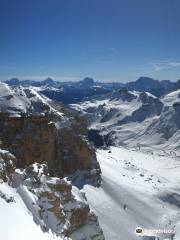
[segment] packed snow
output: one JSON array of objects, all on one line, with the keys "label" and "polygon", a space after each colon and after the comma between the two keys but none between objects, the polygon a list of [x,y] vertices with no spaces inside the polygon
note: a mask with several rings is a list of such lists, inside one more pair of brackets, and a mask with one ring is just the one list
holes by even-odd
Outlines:
[{"label": "packed snow", "polygon": [[[135,232],[136,227],[141,227],[150,231],[167,229],[173,235],[180,223],[180,192],[179,187],[180,181],[179,177],[180,165],[179,159],[175,158],[170,158],[156,154],[148,153],[144,153],[137,151],[124,148],[111,147],[109,150],[98,150],[97,155],[102,171],[102,185],[99,189],[92,186],[86,185],[83,190],[86,194],[88,200],[94,212],[98,215],[101,227],[102,227],[106,238],[106,240],[132,240],[139,239],[139,237]],[[170,239],[171,234],[153,234],[161,239]],[[147,232],[147,236],[152,235]],[[175,239],[179,240],[178,235]]]}]

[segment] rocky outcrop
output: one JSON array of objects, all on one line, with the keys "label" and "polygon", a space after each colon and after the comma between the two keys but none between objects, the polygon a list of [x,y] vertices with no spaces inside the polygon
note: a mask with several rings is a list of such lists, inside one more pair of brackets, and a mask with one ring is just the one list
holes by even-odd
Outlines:
[{"label": "rocky outcrop", "polygon": [[176,113],[179,114],[180,114],[180,102],[175,102],[173,105],[173,107]]},{"label": "rocky outcrop", "polygon": [[[32,214],[36,223],[41,226],[43,231],[47,231],[51,230],[53,232],[58,236],[64,236],[69,237],[74,240],[89,240],[91,239],[104,240],[104,237],[102,231],[99,226],[97,217],[91,212],[88,204],[84,196],[79,190],[64,179],[56,178],[49,176],[48,169],[46,164],[33,164],[28,167],[24,170],[16,169],[13,175],[12,184],[17,190],[23,200]],[[89,231],[84,231],[79,234],[80,228],[81,230],[88,227]],[[83,237],[79,236],[83,233]],[[76,235],[80,237],[76,238]]]},{"label": "rocky outcrop", "polygon": [[[84,119],[79,117],[75,114],[70,113],[67,109],[62,108],[65,120],[56,114],[49,114],[37,116],[29,115],[18,117],[10,116],[4,113],[0,113],[0,131],[1,147],[10,151],[17,157],[17,167],[22,168],[27,166],[36,162],[38,163],[47,162],[49,169],[51,175],[61,177],[67,175],[72,178],[77,171],[82,171],[84,180],[87,178],[89,183],[89,178],[95,174],[96,176],[96,184],[100,184],[100,169],[96,159],[95,151],[89,143],[88,140],[86,126]],[[81,184],[84,184],[81,179]]]},{"label": "rocky outcrop", "polygon": [[56,129],[54,124],[50,122],[50,117],[39,116],[19,117],[10,117],[1,113],[0,120],[0,130],[1,146],[6,149],[11,151],[15,155],[17,159],[17,166],[21,168],[29,165],[35,162],[41,163],[45,161],[51,163],[52,159],[57,160],[57,152]]},{"label": "rocky outcrop", "polygon": [[16,158],[11,154],[7,151],[1,150],[0,148],[0,181],[6,182],[10,182],[12,178],[12,173],[14,172],[15,168]]},{"label": "rocky outcrop", "polygon": [[117,91],[113,92],[113,99],[116,94],[118,99],[119,98],[123,100],[124,101],[131,101],[136,98],[138,97],[136,96],[129,91],[128,92],[128,88],[124,87],[125,88],[122,88]]},{"label": "rocky outcrop", "polygon": [[[29,167],[18,169],[16,167],[16,160],[14,156],[8,152],[0,149],[0,184],[6,184],[7,189],[7,182],[9,186],[9,191],[5,192],[3,187],[0,191],[0,201],[6,201],[7,204],[16,204],[18,194],[26,206],[28,210],[32,215],[35,223],[41,227],[42,231],[47,232],[51,231],[52,233],[65,239],[80,240],[104,240],[104,236],[98,222],[98,219],[90,209],[84,194],[76,187],[71,185],[66,179],[62,179],[55,177],[50,177],[47,164],[45,163],[40,164],[36,163],[28,166]],[[15,199],[12,193],[16,191],[16,198]],[[17,190],[15,191],[10,190],[12,187]],[[23,211],[27,211],[25,207]],[[11,192],[10,196],[8,192]]]}]

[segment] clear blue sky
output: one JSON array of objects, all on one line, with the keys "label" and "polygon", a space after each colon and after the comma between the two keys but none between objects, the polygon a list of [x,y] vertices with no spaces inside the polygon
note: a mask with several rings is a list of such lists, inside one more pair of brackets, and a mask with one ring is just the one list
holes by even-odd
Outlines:
[{"label": "clear blue sky", "polygon": [[170,79],[175,80],[180,78],[180,0],[0,0],[0,79],[2,80],[13,77],[36,79],[38,80],[49,76],[53,77],[57,80],[74,80],[89,76],[102,81],[127,81],[134,80],[140,76],[148,76],[161,79]]}]

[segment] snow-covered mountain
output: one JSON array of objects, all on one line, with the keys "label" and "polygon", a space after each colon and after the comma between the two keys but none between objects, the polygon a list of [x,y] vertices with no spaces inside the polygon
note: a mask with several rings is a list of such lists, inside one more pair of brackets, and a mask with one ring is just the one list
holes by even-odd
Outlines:
[{"label": "snow-covered mountain", "polygon": [[46,79],[42,81],[22,80],[15,78],[5,81],[5,83],[9,85],[11,87],[17,87],[21,86],[27,88],[31,88],[40,93],[41,93],[51,99],[54,100],[62,102],[65,104],[74,103],[78,102],[86,98],[99,94],[103,94],[111,91],[112,89],[120,87],[124,85],[120,83],[102,83],[94,81],[92,78],[87,77],[82,80],[75,82],[62,82],[54,81],[53,79],[49,78]]},{"label": "snow-covered mountain", "polygon": [[90,129],[98,131],[103,138],[107,139],[112,144],[118,146],[127,146],[135,148],[144,148],[157,149],[162,151],[175,151],[178,153],[180,150],[180,133],[179,116],[180,90],[172,92],[160,98],[158,98],[147,92],[142,92],[129,91],[125,88],[118,91],[115,91],[110,94],[99,96],[88,101],[85,101],[79,104],[72,104],[71,107],[82,113],[87,119]]},{"label": "snow-covered mountain", "polygon": [[[83,102],[79,104],[73,104],[70,106],[80,112],[82,111],[87,117],[89,124],[99,127],[110,126],[116,124],[126,123],[130,121],[136,121],[140,122],[144,120],[148,117],[153,115],[160,114],[162,108],[162,104],[159,99],[149,93],[145,93],[133,92],[127,90],[127,88],[124,88],[106,95],[95,97],[92,100]],[[130,118],[131,115],[131,120]]]},{"label": "snow-covered mountain", "polygon": [[33,87],[37,91],[42,93],[53,100],[61,101],[65,104],[77,103],[88,98],[96,95],[100,95],[125,87],[132,91],[149,92],[154,95],[158,97],[170,92],[180,89],[180,80],[173,82],[169,80],[158,80],[148,77],[141,77],[134,81],[129,82],[125,83],[117,82],[112,82],[109,78],[109,82],[105,82],[97,81],[89,77],[87,77],[82,80],[73,82],[74,81],[66,81],[62,82],[56,81],[49,77],[46,79],[41,81],[29,80],[20,80],[17,78],[13,78],[4,82],[10,86],[14,86]]},{"label": "snow-covered mountain", "polygon": [[151,93],[158,97],[161,96],[175,88],[176,83],[173,82],[169,80],[161,80],[161,81],[148,77],[141,77],[136,80],[137,81],[128,82],[126,85],[127,88],[132,91],[134,90],[142,92],[146,91]]},{"label": "snow-covered mountain", "polygon": [[0,112],[10,114],[10,115],[15,117],[23,115],[46,115],[44,114],[51,112],[49,111],[53,111],[53,109],[47,101],[51,101],[45,97],[39,94],[33,89],[29,88],[24,88],[20,86],[18,87],[10,87],[6,84],[4,83],[0,83]]}]

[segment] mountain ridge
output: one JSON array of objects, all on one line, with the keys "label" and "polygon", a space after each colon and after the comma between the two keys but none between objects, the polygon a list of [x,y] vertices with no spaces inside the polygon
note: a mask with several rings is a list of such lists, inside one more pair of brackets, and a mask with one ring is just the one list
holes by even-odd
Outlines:
[{"label": "mountain ridge", "polygon": [[126,87],[129,90],[141,91],[145,92],[149,92],[158,97],[173,91],[180,89],[180,79],[175,82],[168,80],[156,80],[152,78],[148,77],[141,77],[134,81],[129,82],[125,83],[117,82],[105,82],[95,81],[93,78],[87,77],[82,80],[76,81],[77,82],[67,81],[62,82],[58,81],[54,81],[51,77],[41,81],[29,80],[20,80],[16,78],[4,81],[6,83],[10,86],[16,86],[33,87],[36,91],[40,92],[44,95],[54,100],[63,102],[65,104],[76,103],[93,96],[104,94],[118,89]]},{"label": "mountain ridge", "polygon": [[180,151],[179,146],[180,133],[179,116],[180,95],[179,90],[169,93],[159,98],[147,92],[130,91],[125,88],[120,90],[93,98],[83,102],[75,104],[71,104],[70,107],[79,111],[82,115],[86,117],[89,125],[89,129],[100,133],[102,137],[106,139],[106,145],[108,138],[110,143],[116,146],[125,145],[123,146],[135,147],[140,146],[145,149],[147,147],[154,147],[163,151],[165,145],[167,150],[177,151],[178,155]]}]

